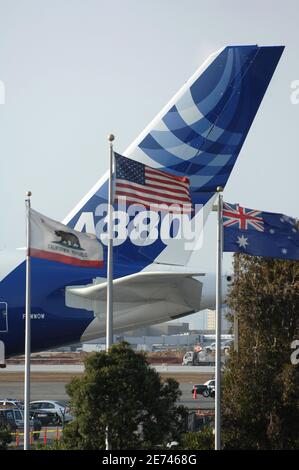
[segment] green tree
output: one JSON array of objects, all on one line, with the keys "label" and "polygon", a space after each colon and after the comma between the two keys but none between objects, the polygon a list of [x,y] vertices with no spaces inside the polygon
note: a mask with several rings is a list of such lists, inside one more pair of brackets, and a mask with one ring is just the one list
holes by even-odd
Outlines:
[{"label": "green tree", "polygon": [[213,433],[213,429],[210,427],[205,427],[202,431],[198,432],[191,432],[183,434],[180,442],[179,449],[184,450],[214,450],[214,444],[215,438]]},{"label": "green tree", "polygon": [[9,427],[6,426],[2,423],[0,423],[0,450],[6,450],[7,448],[7,446],[12,440]]},{"label": "green tree", "polygon": [[225,448],[244,449],[299,449],[299,379],[298,368],[290,363],[291,341],[299,338],[299,262],[287,261],[241,255],[235,255],[235,278],[228,302],[232,313],[237,313],[239,320],[239,354],[232,352],[224,375],[222,403],[223,417],[223,444]]},{"label": "green tree", "polygon": [[154,448],[158,445],[163,445],[169,441],[178,440],[185,427],[186,409],[176,403],[181,394],[178,383],[172,379],[167,379],[164,383],[157,372],[150,367],[143,353],[135,353],[126,342],[117,345],[113,345],[108,353],[94,353],[85,360],[85,372],[82,378],[74,378],[66,387],[76,414],[76,419],[65,427],[63,441],[64,445],[68,448],[77,449],[105,449],[105,432],[108,425],[109,432],[109,440],[113,449],[125,449]]}]

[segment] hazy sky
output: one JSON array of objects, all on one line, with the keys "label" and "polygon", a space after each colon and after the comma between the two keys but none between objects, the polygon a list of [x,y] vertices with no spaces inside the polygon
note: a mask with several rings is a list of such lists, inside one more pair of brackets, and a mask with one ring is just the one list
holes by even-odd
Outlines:
[{"label": "hazy sky", "polygon": [[[225,190],[225,199],[230,202],[239,202],[248,207],[298,216],[298,181],[299,105],[290,104],[291,83],[299,78],[299,64],[298,1],[253,0],[249,1],[217,0],[210,2],[198,0],[142,0],[0,0],[0,78],[6,87],[6,102],[0,106],[0,153],[2,166],[0,192],[2,227],[0,235],[0,248],[11,248],[24,245],[24,193],[29,188],[33,193],[33,207],[53,218],[63,219],[108,167],[107,133],[112,132],[116,135],[115,149],[122,152],[208,56],[222,46],[236,44],[287,45],[284,53]],[[214,269],[215,226],[213,214],[207,228],[204,248],[191,262],[201,268]]]}]

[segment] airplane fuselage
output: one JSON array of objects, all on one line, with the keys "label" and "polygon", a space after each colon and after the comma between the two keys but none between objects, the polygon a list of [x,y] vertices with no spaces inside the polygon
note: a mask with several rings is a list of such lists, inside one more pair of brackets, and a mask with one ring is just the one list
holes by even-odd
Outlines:
[{"label": "airplane fuselage", "polygon": [[[31,350],[35,352],[105,336],[106,314],[106,303],[105,292],[106,274],[97,269],[79,268],[45,260],[31,258]],[[183,316],[205,308],[215,308],[215,277],[211,275],[197,276],[185,268],[163,267],[150,264],[141,273],[148,275],[141,284],[140,275],[133,277],[137,265],[115,265],[115,276],[116,282],[114,300],[114,332],[117,333],[147,325],[159,323]],[[1,313],[0,340],[4,343],[6,357],[24,353],[25,307],[25,278],[26,262],[24,261],[0,281],[0,309]],[[97,296],[77,299],[70,290],[84,289],[95,284],[105,286]]]}]

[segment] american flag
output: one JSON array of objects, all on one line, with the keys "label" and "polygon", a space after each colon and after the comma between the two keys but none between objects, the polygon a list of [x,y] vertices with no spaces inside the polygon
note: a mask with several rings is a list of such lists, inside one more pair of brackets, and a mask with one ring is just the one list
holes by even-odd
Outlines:
[{"label": "american flag", "polygon": [[[160,210],[176,212],[192,213],[192,206],[189,188],[190,184],[188,178],[177,176],[152,168],[141,163],[115,153],[115,198],[119,203],[124,201],[128,204],[141,204],[153,210]],[[169,207],[175,204],[175,208]],[[165,206],[161,209],[161,205]]]},{"label": "american flag", "polygon": [[261,211],[254,210],[241,207],[237,204],[229,204],[224,201],[223,208],[223,226],[226,228],[230,227],[235,226],[242,230],[247,230],[251,228],[263,232],[264,230],[264,224],[262,215]]}]

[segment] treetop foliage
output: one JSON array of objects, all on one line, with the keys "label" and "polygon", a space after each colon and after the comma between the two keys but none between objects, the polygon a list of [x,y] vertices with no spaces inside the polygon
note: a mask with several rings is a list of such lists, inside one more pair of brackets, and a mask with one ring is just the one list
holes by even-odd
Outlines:
[{"label": "treetop foliage", "polygon": [[176,403],[180,395],[179,385],[174,379],[168,379],[163,382],[157,372],[149,366],[144,353],[135,353],[127,343],[121,343],[112,346],[108,354],[104,352],[94,353],[85,360],[85,372],[82,378],[74,378],[67,387],[67,391],[71,399],[71,406],[75,409],[76,419],[65,428],[63,441],[66,448],[81,449],[104,449],[106,429],[113,449],[129,449],[154,448],[165,443],[179,438],[185,427],[185,420],[186,410]]},{"label": "treetop foliage", "polygon": [[267,449],[290,449],[299,448],[299,377],[298,368],[290,363],[291,341],[299,338],[299,261],[289,261],[240,255],[234,255],[235,277],[228,301],[232,315],[236,314],[239,321],[239,353],[232,352],[224,376],[222,401],[224,446],[228,448]]}]

